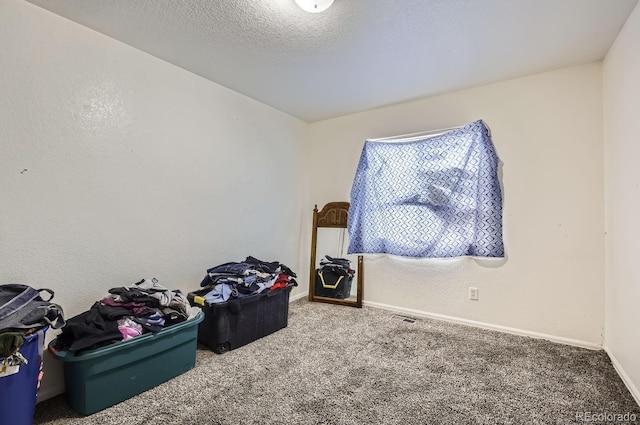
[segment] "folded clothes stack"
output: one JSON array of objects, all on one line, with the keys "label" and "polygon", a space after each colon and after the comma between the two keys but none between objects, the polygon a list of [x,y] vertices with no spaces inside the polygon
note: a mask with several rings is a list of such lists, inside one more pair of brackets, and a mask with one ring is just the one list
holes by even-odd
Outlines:
[{"label": "folded clothes stack", "polygon": [[271,262],[265,262],[249,255],[243,262],[230,262],[222,264],[207,270],[207,274],[201,283],[201,287],[212,289],[203,296],[208,303],[220,303],[225,302],[232,298],[240,298],[268,291],[285,288],[298,285],[295,280],[296,274],[287,266],[277,261]]},{"label": "folded clothes stack", "polygon": [[350,268],[350,260],[342,258],[337,258],[326,255],[320,260],[320,268],[323,270],[329,270],[335,272],[341,272],[347,274],[351,277],[353,277],[356,271]]}]

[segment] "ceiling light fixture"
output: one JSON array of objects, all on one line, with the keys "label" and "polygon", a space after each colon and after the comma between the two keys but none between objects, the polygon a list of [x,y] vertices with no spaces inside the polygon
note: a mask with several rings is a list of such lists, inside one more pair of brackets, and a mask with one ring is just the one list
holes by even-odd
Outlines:
[{"label": "ceiling light fixture", "polygon": [[324,11],[330,7],[334,0],[295,0],[299,7],[308,12],[313,13],[318,13]]}]

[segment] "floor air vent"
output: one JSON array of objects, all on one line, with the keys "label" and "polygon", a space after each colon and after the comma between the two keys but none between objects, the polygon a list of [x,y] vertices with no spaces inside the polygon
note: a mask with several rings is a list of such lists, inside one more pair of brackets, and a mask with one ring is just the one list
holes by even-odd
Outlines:
[{"label": "floor air vent", "polygon": [[395,319],[401,320],[408,323],[415,323],[416,321],[416,319],[410,317],[399,315],[393,315],[392,317]]}]

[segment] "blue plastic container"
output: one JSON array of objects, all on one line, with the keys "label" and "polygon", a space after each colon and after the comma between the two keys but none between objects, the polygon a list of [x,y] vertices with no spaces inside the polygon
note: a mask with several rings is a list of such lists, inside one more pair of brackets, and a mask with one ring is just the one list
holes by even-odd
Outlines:
[{"label": "blue plastic container", "polygon": [[29,363],[19,366],[17,370],[7,370],[8,374],[0,374],[0,425],[32,425],[39,385],[39,380],[42,364],[42,351],[44,347],[44,336],[48,327],[44,327],[41,331],[25,336],[25,341],[19,352]]}]

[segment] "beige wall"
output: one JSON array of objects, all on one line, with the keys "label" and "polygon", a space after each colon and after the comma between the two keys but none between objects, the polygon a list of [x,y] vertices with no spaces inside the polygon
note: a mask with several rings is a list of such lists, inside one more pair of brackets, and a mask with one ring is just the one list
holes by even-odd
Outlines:
[{"label": "beige wall", "polygon": [[640,152],[640,5],[636,7],[604,61],[603,75],[604,103],[604,125],[606,244],[606,275],[605,344],[614,364],[640,404],[640,321],[638,317],[640,302],[640,269],[636,268],[640,259],[640,218],[640,169],[638,165]]},{"label": "beige wall", "polygon": [[[636,9],[604,64],[591,64],[498,83],[308,125],[296,119],[22,1],[0,0],[0,39],[4,40],[0,63],[0,113],[3,118],[0,157],[0,280],[53,288],[69,317],[82,311],[109,288],[153,275],[172,288],[192,290],[208,266],[250,255],[284,262],[299,272],[301,286],[293,296],[307,291],[310,214],[314,204],[347,199],[364,139],[457,126],[482,118],[489,126],[502,164],[506,260],[419,260],[370,255],[366,262],[365,301],[373,305],[395,307],[410,313],[440,316],[592,346],[601,345],[606,324],[605,344],[632,391],[640,385],[639,336],[634,313],[640,300],[639,277],[633,268],[636,227],[635,141],[638,129],[640,11]],[[49,396],[61,390],[59,371],[47,370],[41,395]],[[605,310],[604,179],[606,183],[607,276],[606,315]],[[479,287],[480,301],[468,301],[468,286]],[[603,75],[605,144],[603,160]]]},{"label": "beige wall", "polygon": [[[299,271],[299,242],[302,202],[306,195],[305,167],[301,163],[307,124],[299,120],[25,2],[16,0],[0,0],[0,118],[0,283],[18,282],[53,289],[68,318],[86,310],[112,287],[127,285],[143,278],[156,277],[169,289],[196,290],[208,267],[228,261],[240,261],[250,254],[269,261],[278,260]],[[61,378],[48,369],[41,393],[43,397],[61,391]],[[57,362],[47,359],[45,367],[53,367]]]},{"label": "beige wall", "polygon": [[[595,346],[602,344],[604,276],[601,64],[591,64],[527,77],[310,124],[311,185],[310,202],[322,205],[329,201],[347,200],[364,139],[458,126],[482,118],[491,129],[493,141],[503,165],[504,235],[507,257],[505,261],[462,259],[437,260],[368,256],[365,262],[365,301],[375,305],[400,307],[416,314],[433,314],[547,335]],[[469,286],[479,287],[479,301],[468,301]]]}]

